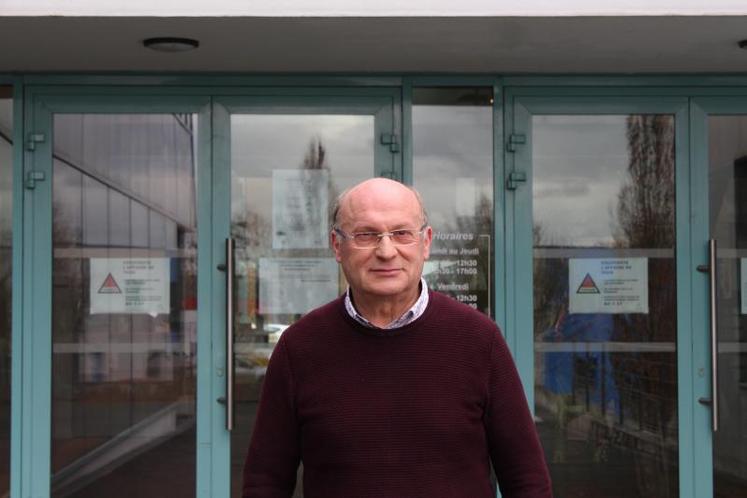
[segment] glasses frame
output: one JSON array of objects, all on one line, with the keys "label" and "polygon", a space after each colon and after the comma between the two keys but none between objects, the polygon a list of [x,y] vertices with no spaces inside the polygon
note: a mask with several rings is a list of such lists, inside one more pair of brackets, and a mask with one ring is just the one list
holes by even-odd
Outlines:
[{"label": "glasses frame", "polygon": [[370,246],[358,246],[355,241],[355,235],[363,233],[369,233],[373,234],[375,232],[356,232],[348,234],[339,227],[333,227],[333,231],[345,240],[352,241],[352,247],[356,249],[373,249],[379,246],[383,237],[387,236],[392,244],[399,247],[405,247],[415,245],[421,240],[426,229],[429,225],[426,221],[418,230],[413,233],[417,234],[417,239],[411,243],[404,244],[396,242],[393,237],[394,232],[405,230],[409,231],[409,229],[398,229],[391,231],[381,232],[375,233],[377,237],[377,240],[375,244]]}]

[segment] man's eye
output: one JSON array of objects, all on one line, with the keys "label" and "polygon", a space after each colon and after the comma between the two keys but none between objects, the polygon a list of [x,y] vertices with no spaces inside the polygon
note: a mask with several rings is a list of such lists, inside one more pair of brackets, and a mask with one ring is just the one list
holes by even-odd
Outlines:
[{"label": "man's eye", "polygon": [[379,239],[378,238],[378,234],[375,232],[360,232],[354,234],[354,239],[359,242],[368,242]]},{"label": "man's eye", "polygon": [[410,230],[406,230],[402,229],[404,230],[396,230],[392,231],[392,235],[395,239],[399,240],[408,241],[413,239],[414,237],[414,232]]}]

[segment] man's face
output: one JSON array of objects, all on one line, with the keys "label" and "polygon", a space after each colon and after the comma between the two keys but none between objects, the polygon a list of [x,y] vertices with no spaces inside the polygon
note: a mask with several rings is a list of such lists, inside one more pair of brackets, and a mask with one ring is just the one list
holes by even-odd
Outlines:
[{"label": "man's face", "polygon": [[[332,232],[332,243],[337,260],[341,265],[355,299],[412,300],[417,295],[424,262],[428,257],[432,236],[432,229],[428,226],[416,244],[404,246],[395,245],[389,237],[383,236],[376,247],[363,249],[355,247],[353,242]],[[373,179],[358,185],[345,196],[338,215],[338,227],[348,234],[363,232],[387,232],[399,229],[420,230],[423,223],[421,208],[413,192],[397,182],[384,179]]]}]

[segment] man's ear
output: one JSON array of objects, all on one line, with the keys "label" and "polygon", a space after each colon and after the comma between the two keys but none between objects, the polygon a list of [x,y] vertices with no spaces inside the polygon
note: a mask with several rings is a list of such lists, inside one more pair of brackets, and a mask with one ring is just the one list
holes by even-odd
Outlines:
[{"label": "man's ear", "polygon": [[426,259],[428,259],[433,236],[433,231],[431,226],[427,226],[423,233],[424,257]]},{"label": "man's ear", "polygon": [[342,262],[341,261],[341,240],[337,233],[333,230],[330,231],[330,244],[332,247],[335,254],[335,258],[338,263]]}]

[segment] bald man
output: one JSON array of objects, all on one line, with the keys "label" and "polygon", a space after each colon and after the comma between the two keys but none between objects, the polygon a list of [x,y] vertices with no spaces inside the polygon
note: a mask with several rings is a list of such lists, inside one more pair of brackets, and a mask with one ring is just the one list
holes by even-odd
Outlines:
[{"label": "bald man", "polygon": [[550,480],[538,438],[511,355],[495,323],[486,316],[442,294],[429,290],[421,274],[434,236],[417,191],[389,179],[371,179],[355,186],[338,197],[330,239],[349,286],[344,295],[304,316],[283,333],[273,353],[264,382],[257,418],[244,470],[243,498],[291,498],[294,490],[298,465],[302,461],[304,498],[398,498],[421,497],[456,498],[495,498],[489,470],[492,463],[503,498],[551,498]]}]

